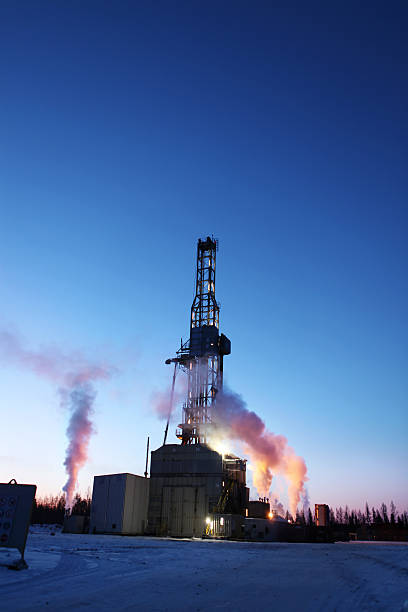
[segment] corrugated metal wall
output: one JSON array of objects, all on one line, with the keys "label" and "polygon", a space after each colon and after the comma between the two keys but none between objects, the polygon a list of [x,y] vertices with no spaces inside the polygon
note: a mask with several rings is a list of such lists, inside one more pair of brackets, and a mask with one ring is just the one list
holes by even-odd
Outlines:
[{"label": "corrugated metal wall", "polygon": [[124,473],[101,476],[95,476],[93,490],[90,523],[90,533],[111,533],[135,535],[143,534],[147,519],[148,496],[149,490],[149,480],[137,475]]},{"label": "corrugated metal wall", "polygon": [[168,484],[163,487],[161,518],[161,529],[166,530],[168,535],[179,537],[190,537],[194,536],[198,537],[202,535],[205,528],[206,503],[205,486],[172,486],[172,484]]},{"label": "corrugated metal wall", "polygon": [[115,474],[113,475],[94,476],[94,480],[91,509],[90,528],[91,533],[121,533],[126,483],[126,474]]},{"label": "corrugated metal wall", "polygon": [[184,446],[174,444],[163,446],[151,453],[151,461],[150,474],[151,478],[160,476],[183,475],[190,476],[193,474],[221,474],[223,471],[222,456],[218,453],[206,447],[199,445]]},{"label": "corrugated metal wall", "polygon": [[125,501],[123,515],[122,530],[122,534],[126,534],[135,535],[144,533],[147,522],[148,501],[149,493],[149,479],[139,476],[127,473]]},{"label": "corrugated metal wall", "polygon": [[218,501],[222,490],[223,471],[222,458],[218,453],[200,445],[185,446],[175,445],[166,445],[152,452],[151,459],[151,471],[148,522],[148,532],[154,535],[167,535],[175,537],[200,537],[206,528],[205,519]]}]

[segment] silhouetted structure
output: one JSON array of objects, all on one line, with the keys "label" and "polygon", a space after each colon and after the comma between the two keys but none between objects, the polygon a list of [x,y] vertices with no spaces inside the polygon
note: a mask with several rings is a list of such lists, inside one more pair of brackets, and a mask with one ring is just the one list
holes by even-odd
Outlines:
[{"label": "silhouetted structure", "polygon": [[176,357],[166,361],[166,363],[176,363],[186,372],[188,379],[187,397],[183,407],[183,422],[179,425],[176,435],[181,441],[183,445],[207,443],[210,433],[210,426],[215,405],[217,392],[222,388],[223,370],[223,357],[231,353],[231,342],[224,334],[219,334],[219,306],[215,297],[215,279],[217,242],[208,236],[205,240],[199,239],[197,245],[196,278],[196,285],[195,296],[191,307],[190,326],[190,337],[184,344],[182,340]]},{"label": "silhouetted structure", "polygon": [[[197,536],[202,535],[213,513],[232,513],[244,516],[247,508],[249,491],[246,486],[246,461],[231,454],[221,455],[207,445],[211,437],[211,425],[216,412],[217,393],[222,389],[223,375],[223,357],[231,353],[231,343],[225,335],[219,333],[219,305],[215,298],[215,279],[217,244],[213,238],[208,237],[204,240],[198,239],[197,250],[195,295],[191,306],[189,339],[181,345],[175,357],[167,360],[167,364],[174,363],[176,368],[181,368],[188,377],[187,396],[183,406],[183,418],[176,433],[182,444],[165,445],[151,453],[150,492],[148,519],[148,532],[158,535]],[[172,403],[175,376],[174,372],[170,404]],[[167,425],[164,442],[167,438]]]},{"label": "silhouetted structure", "polygon": [[315,504],[315,520],[316,526],[321,527],[328,527],[330,523],[330,510],[328,504]]}]

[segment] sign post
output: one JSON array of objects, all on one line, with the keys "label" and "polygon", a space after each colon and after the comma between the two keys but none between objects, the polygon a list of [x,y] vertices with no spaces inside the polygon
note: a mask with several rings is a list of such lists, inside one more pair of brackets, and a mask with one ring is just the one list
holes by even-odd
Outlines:
[{"label": "sign post", "polygon": [[24,569],[28,567],[24,558],[24,554],[34,499],[36,491],[36,485],[18,485],[13,478],[8,484],[0,483],[0,547],[14,548],[18,549],[21,555],[21,559],[13,565],[8,567],[14,569]]}]

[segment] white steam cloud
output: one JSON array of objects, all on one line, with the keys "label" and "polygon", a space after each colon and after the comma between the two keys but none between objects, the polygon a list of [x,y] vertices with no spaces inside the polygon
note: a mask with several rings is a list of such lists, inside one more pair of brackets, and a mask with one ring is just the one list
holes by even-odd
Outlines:
[{"label": "white steam cloud", "polygon": [[90,437],[95,430],[91,419],[93,412],[93,404],[96,394],[93,384],[98,380],[109,379],[116,369],[106,364],[93,364],[86,360],[80,353],[66,354],[55,348],[51,348],[34,351],[27,349],[19,337],[11,332],[0,330],[0,358],[6,365],[10,364],[32,372],[39,377],[49,381],[58,387],[61,399],[61,405],[69,409],[71,414],[67,430],[68,444],[64,463],[68,478],[63,488],[66,493],[66,507],[71,508],[79,471],[87,460]]}]

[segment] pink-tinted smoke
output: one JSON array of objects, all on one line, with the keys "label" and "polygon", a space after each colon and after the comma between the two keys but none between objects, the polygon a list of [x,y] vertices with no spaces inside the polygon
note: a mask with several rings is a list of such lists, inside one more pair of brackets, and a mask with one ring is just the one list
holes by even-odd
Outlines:
[{"label": "pink-tinted smoke", "polygon": [[170,421],[175,413],[175,409],[177,406],[184,398],[186,390],[186,385],[184,380],[179,376],[177,380],[172,394],[172,388],[170,385],[165,391],[159,391],[157,390],[152,393],[150,400],[150,404],[153,411],[158,417],[161,420],[167,420],[170,416]]},{"label": "pink-tinted smoke", "polygon": [[274,473],[282,474],[288,480],[288,490],[291,514],[295,516],[297,507],[302,495],[304,495],[307,469],[303,458],[297,456],[292,448],[288,445],[287,440],[284,436],[275,434],[267,430],[264,421],[254,412],[249,410],[240,396],[225,389],[217,394],[216,409],[213,419],[216,425],[216,436],[241,441],[255,468],[254,477],[254,485],[261,496],[269,496]]},{"label": "pink-tinted smoke", "polygon": [[63,488],[66,493],[66,507],[71,508],[79,471],[87,460],[89,441],[94,429],[91,419],[93,412],[93,404],[96,394],[92,383],[98,380],[110,378],[115,369],[105,364],[91,364],[80,353],[66,354],[55,348],[46,348],[36,351],[28,350],[17,335],[7,331],[0,331],[0,358],[3,362],[23,368],[32,372],[38,376],[48,380],[58,386],[61,399],[61,404],[70,410],[71,415],[67,430],[68,444],[64,465],[69,478]]},{"label": "pink-tinted smoke", "polygon": [[151,396],[151,406],[153,410],[156,414],[160,420],[165,420],[174,413],[174,405],[180,400],[179,394],[175,392],[174,395],[173,407],[171,407],[170,399],[171,395],[171,388],[164,391],[154,391]]},{"label": "pink-tinted smoke", "polygon": [[66,507],[71,508],[79,471],[87,461],[89,441],[94,429],[91,419],[93,412],[93,402],[95,398],[95,393],[89,382],[78,383],[72,389],[68,391],[68,407],[71,412],[71,416],[67,430],[67,435],[69,442],[66,452],[66,457],[64,463],[69,478],[63,488],[66,493]]}]

